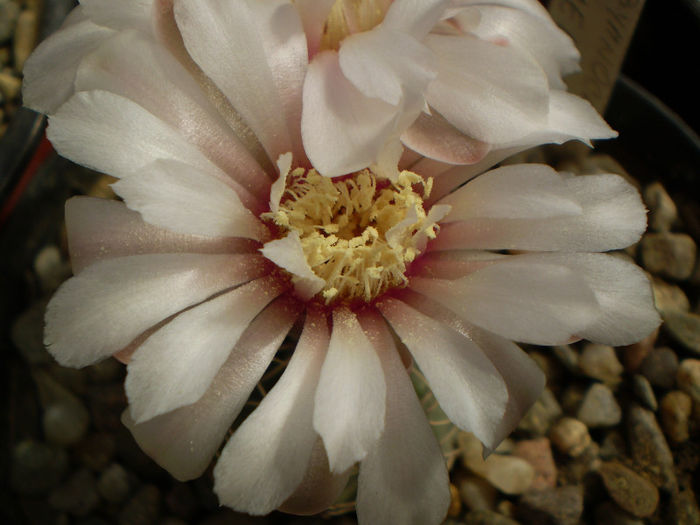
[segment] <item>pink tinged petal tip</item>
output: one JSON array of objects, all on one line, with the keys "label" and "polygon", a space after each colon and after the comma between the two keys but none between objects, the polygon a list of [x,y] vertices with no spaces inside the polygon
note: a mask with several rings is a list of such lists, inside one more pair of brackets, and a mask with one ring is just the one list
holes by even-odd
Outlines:
[{"label": "pink tinged petal tip", "polygon": [[323,366],[315,398],[313,426],[323,440],[328,456],[331,472],[340,473],[364,458],[380,436],[384,428],[386,386],[379,359],[372,345],[364,333],[355,315],[346,308],[337,308],[333,314],[333,327],[327,356]]},{"label": "pink tinged petal tip", "polygon": [[265,274],[268,270],[261,256],[247,255],[151,254],[103,260],[87,268],[61,286],[48,305],[46,316],[45,343],[58,362],[65,366],[82,367],[103,359],[122,349],[147,329],[173,314],[200,302],[217,293]]},{"label": "pink tinged petal tip", "polygon": [[134,354],[129,364],[125,387],[130,404],[130,413],[135,423],[140,423],[164,413],[195,402],[203,395],[248,325],[267,304],[281,294],[284,290],[275,277],[268,276],[243,285],[183,312],[147,339]]},{"label": "pink tinged petal tip", "polygon": [[273,511],[291,496],[305,475],[317,437],[312,424],[315,391],[329,341],[327,322],[323,314],[309,310],[303,331],[290,361],[283,375],[254,411],[235,432],[223,450],[214,470],[215,490],[220,502],[237,510],[256,515],[262,515]]},{"label": "pink tinged petal tip", "polygon": [[259,247],[259,243],[248,239],[232,238],[217,238],[180,234],[145,223],[139,213],[128,209],[124,203],[111,200],[79,196],[69,199],[66,203],[65,212],[70,256],[74,274],[78,274],[91,265],[102,260],[126,256],[153,253],[230,253],[251,253]]},{"label": "pink tinged petal tip", "polygon": [[202,397],[196,402],[138,424],[134,422],[127,408],[122,416],[122,420],[132,433],[139,446],[160,465],[181,481],[193,479],[200,476],[209,465],[231,426],[274,356],[299,314],[300,304],[283,296],[274,301],[255,318],[244,333]]},{"label": "pink tinged petal tip", "polygon": [[373,344],[381,360],[387,386],[386,401],[386,419],[384,431],[376,444],[361,463],[358,481],[357,512],[359,520],[363,523],[395,523],[421,525],[441,524],[447,512],[450,502],[448,473],[442,453],[417,397],[392,337],[384,320],[376,313],[360,317],[362,326]]},{"label": "pink tinged petal tip", "polygon": [[508,396],[507,388],[499,372],[479,347],[471,340],[438,321],[424,315],[395,299],[384,299],[377,304],[378,308],[407,347],[426,378],[438,402],[449,418],[459,427],[473,433],[483,442],[492,447],[500,437],[499,426],[505,413]]}]

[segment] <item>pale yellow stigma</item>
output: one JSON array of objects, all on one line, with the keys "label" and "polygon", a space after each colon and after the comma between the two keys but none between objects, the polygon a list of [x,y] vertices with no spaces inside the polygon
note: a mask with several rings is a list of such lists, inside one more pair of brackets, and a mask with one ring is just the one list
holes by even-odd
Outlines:
[{"label": "pale yellow stigma", "polygon": [[[427,240],[435,237],[439,228],[436,222],[445,215],[426,214],[422,200],[429,195],[432,179],[425,180],[417,174],[407,171],[401,172],[396,183],[381,182],[379,190],[377,176],[369,168],[338,181],[319,175],[316,171],[297,168],[288,175],[286,187],[277,211],[263,214],[263,218],[274,221],[284,231],[298,233],[307,263],[314,274],[326,282],[321,294],[327,303],[342,300],[359,300],[370,301],[390,288],[406,286],[408,280],[405,274],[408,265],[423,249]],[[414,185],[420,185],[420,194],[413,190]]]},{"label": "pale yellow stigma", "polygon": [[336,0],[326,21],[321,42],[321,50],[335,50],[339,49],[341,41],[351,34],[368,31],[381,23],[392,0]]}]

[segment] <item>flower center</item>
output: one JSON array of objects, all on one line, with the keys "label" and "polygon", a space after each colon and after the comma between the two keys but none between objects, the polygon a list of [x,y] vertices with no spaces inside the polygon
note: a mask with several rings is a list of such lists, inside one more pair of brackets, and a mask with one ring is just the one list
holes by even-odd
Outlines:
[{"label": "flower center", "polygon": [[[369,168],[340,179],[331,179],[320,175],[313,169],[297,168],[288,175],[285,189],[277,211],[263,214],[263,218],[271,220],[285,232],[296,232],[299,236],[306,261],[314,274],[326,282],[321,294],[326,302],[361,300],[370,301],[390,288],[406,286],[408,280],[405,275],[408,265],[423,249],[428,239],[435,238],[439,228],[435,221],[441,218],[425,213],[422,200],[428,196],[432,185],[432,179],[425,180],[417,174],[407,171],[401,172],[395,184],[377,177]],[[420,193],[414,192],[414,186],[420,189]]]},{"label": "flower center", "polygon": [[338,50],[343,39],[352,34],[371,30],[382,22],[392,0],[336,0],[326,20],[321,42],[321,50]]}]

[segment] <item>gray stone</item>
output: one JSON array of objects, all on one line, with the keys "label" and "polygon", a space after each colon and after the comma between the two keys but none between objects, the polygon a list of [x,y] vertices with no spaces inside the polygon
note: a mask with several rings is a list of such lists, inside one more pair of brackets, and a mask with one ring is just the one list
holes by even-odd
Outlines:
[{"label": "gray stone", "polygon": [[536,436],[545,436],[548,432],[553,422],[562,414],[562,410],[553,393],[546,387],[542,394],[526,414],[518,425],[518,429]]},{"label": "gray stone", "polygon": [[71,268],[70,263],[63,258],[58,247],[54,245],[49,245],[42,248],[35,257],[33,266],[43,293],[49,294],[55,291],[61,283],[65,281],[71,274]]},{"label": "gray stone", "polygon": [[66,452],[62,449],[31,440],[19,442],[13,451],[10,483],[13,490],[19,494],[28,495],[45,493],[60,482],[68,470],[68,457]]},{"label": "gray stone", "polygon": [[120,513],[118,520],[118,525],[150,525],[155,522],[160,512],[161,500],[160,492],[156,486],[152,485],[146,485],[139,490],[128,502]]},{"label": "gray stone", "polygon": [[560,363],[568,370],[574,373],[578,373],[579,365],[579,354],[569,345],[560,345],[553,347],[553,353]]},{"label": "gray stone", "polygon": [[583,511],[583,486],[565,486],[556,488],[527,492],[519,499],[516,516],[525,523],[538,524],[567,525],[578,525]]},{"label": "gray stone", "polygon": [[648,233],[641,240],[641,255],[643,265],[649,272],[675,280],[684,280],[689,278],[694,270],[696,253],[697,248],[692,238],[688,234],[670,233]]},{"label": "gray stone", "polygon": [[13,50],[15,67],[18,71],[22,70],[25,62],[36,45],[38,34],[38,13],[34,10],[27,9],[22,11],[17,19],[13,42]]},{"label": "gray stone", "polygon": [[552,453],[550,439],[543,437],[534,439],[518,441],[513,452],[514,455],[525,460],[532,466],[535,471],[535,478],[531,486],[531,490],[539,490],[555,487],[557,479],[557,468]]},{"label": "gray stone", "polygon": [[114,463],[106,468],[99,478],[97,487],[99,493],[106,501],[114,503],[120,503],[126,499],[130,491],[129,475],[121,465]]},{"label": "gray stone", "polygon": [[98,433],[87,436],[76,448],[76,455],[79,461],[85,466],[94,471],[101,471],[107,467],[115,456],[117,446],[114,435],[105,433]]},{"label": "gray stone", "polygon": [[585,345],[579,360],[579,366],[582,372],[589,377],[600,380],[609,385],[617,385],[621,380],[621,375],[624,369],[617,356],[613,347],[599,344],[590,343]]},{"label": "gray stone", "polygon": [[599,383],[594,383],[588,390],[584,396],[582,403],[578,411],[577,418],[591,428],[613,426],[620,422],[622,415],[622,411],[614,396],[613,392],[606,386]]},{"label": "gray stone", "polygon": [[563,453],[573,457],[576,457],[583,453],[586,448],[591,444],[591,438],[586,425],[582,422],[576,419],[568,417],[564,417],[557,422],[552,428],[549,436],[553,444]]},{"label": "gray stone", "polygon": [[606,462],[601,465],[599,472],[608,493],[611,497],[620,507],[634,516],[641,518],[649,517],[655,512],[659,501],[659,494],[657,488],[650,482],[632,470],[617,462]]},{"label": "gray stone", "polygon": [[46,301],[38,301],[33,304],[14,321],[11,330],[11,337],[13,343],[27,363],[33,366],[51,363],[53,359],[49,353],[47,352],[43,343],[43,337],[44,317],[46,305]]},{"label": "gray stone", "polygon": [[518,525],[520,524],[516,521],[496,512],[488,510],[474,510],[466,514],[464,518],[464,525]]},{"label": "gray stone", "polygon": [[643,403],[645,407],[653,411],[658,410],[658,403],[652,386],[647,378],[639,374],[635,374],[632,378],[632,382],[633,390],[638,399]]},{"label": "gray stone", "polygon": [[658,487],[668,492],[674,492],[677,488],[677,480],[675,475],[673,457],[664,435],[659,426],[653,413],[637,405],[631,405],[627,412],[627,424],[626,428],[630,454],[635,463],[652,481]]},{"label": "gray stone", "polygon": [[679,525],[697,525],[700,521],[700,510],[697,498],[691,487],[687,487],[671,497],[671,510],[673,523]]},{"label": "gray stone", "polygon": [[49,498],[50,505],[57,510],[64,511],[76,516],[86,516],[91,512],[96,509],[99,503],[99,498],[95,484],[95,479],[91,472],[85,468],[75,473],[64,483],[52,491]]},{"label": "gray stone", "polygon": [[671,442],[676,443],[680,443],[689,439],[689,420],[693,409],[691,397],[684,392],[676,390],[668,393],[663,397],[660,407],[660,417],[662,425],[666,435]]},{"label": "gray stone", "polygon": [[599,453],[601,459],[606,460],[618,459],[619,458],[626,455],[626,446],[624,438],[621,433],[615,430],[612,430],[607,432],[601,442]]},{"label": "gray stone", "polygon": [[700,359],[685,359],[680,364],[677,372],[676,381],[678,388],[687,393],[696,403],[700,403]]},{"label": "gray stone", "polygon": [[653,349],[642,363],[639,369],[639,373],[645,377],[651,385],[665,389],[670,389],[674,387],[678,366],[678,359],[675,352],[671,349],[667,347],[661,347]]},{"label": "gray stone", "polygon": [[609,501],[607,501],[596,506],[594,514],[596,525],[644,525],[645,523],[644,519],[637,518],[622,510],[615,504]]},{"label": "gray stone", "polygon": [[696,354],[700,354],[700,315],[693,313],[677,311],[670,311],[665,314],[663,328],[672,338],[688,350]]},{"label": "gray stone", "polygon": [[649,209],[648,219],[649,227],[652,231],[661,232],[666,232],[670,231],[672,226],[678,221],[678,216],[677,207],[661,183],[656,182],[647,186],[643,191],[644,200]]},{"label": "gray stone", "polygon": [[89,423],[89,415],[87,410],[80,401],[76,400],[72,402],[60,401],[50,404],[45,410],[42,419],[43,427],[46,438],[49,442],[64,446],[72,445],[82,440],[86,433]]},{"label": "gray stone", "polygon": [[20,11],[19,5],[13,0],[0,0],[0,45],[10,39],[13,33]]}]

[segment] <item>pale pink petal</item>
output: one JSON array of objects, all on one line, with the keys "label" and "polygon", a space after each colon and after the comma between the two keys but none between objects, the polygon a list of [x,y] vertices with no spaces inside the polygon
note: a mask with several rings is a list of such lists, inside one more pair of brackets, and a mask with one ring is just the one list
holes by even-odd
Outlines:
[{"label": "pale pink petal", "polygon": [[269,192],[270,182],[269,178],[238,138],[235,133],[209,101],[197,82],[179,62],[159,44],[133,31],[127,31],[108,41],[83,61],[76,76],[76,91],[105,90],[124,97],[138,104],[179,132],[186,140],[200,149],[204,155],[243,187],[238,190],[254,196],[262,202],[266,200]]},{"label": "pale pink petal", "polygon": [[653,331],[661,321],[655,309],[649,279],[639,267],[629,262],[606,254],[585,253],[575,254],[549,254],[533,255],[529,257],[563,264],[575,271],[584,278],[593,291],[600,306],[602,313],[594,322],[577,332],[577,336],[594,341],[615,346],[627,345],[640,340]]},{"label": "pale pink petal", "polygon": [[90,17],[93,22],[113,29],[122,30],[129,29],[137,27],[145,32],[150,32],[151,28],[151,23],[152,7],[155,0],[121,0],[116,2],[112,0],[81,0],[80,4],[85,10],[86,15]]},{"label": "pale pink petal", "polygon": [[406,290],[398,296],[402,301],[431,318],[437,319],[476,343],[498,371],[505,383],[508,393],[508,398],[504,414],[495,431],[493,442],[486,446],[487,453],[494,449],[500,442],[512,432],[525,414],[540,396],[546,383],[546,376],[532,359],[515,344],[490,332],[480,329],[461,320],[453,313],[422,295]]},{"label": "pale pink petal", "polygon": [[352,468],[341,474],[335,474],[330,471],[327,455],[321,438],[317,438],[312,450],[309,465],[304,477],[294,492],[278,509],[284,512],[299,515],[311,515],[319,513],[329,508],[338,498],[346,485],[351,474]]},{"label": "pale pink petal", "polygon": [[61,286],[48,305],[46,316],[45,343],[58,362],[65,366],[82,367],[105,358],[123,348],[144,331],[169,316],[204,300],[222,290],[250,280],[265,273],[267,268],[262,257],[247,254],[243,255],[155,254],[116,258],[101,261],[87,268]]},{"label": "pale pink petal", "polygon": [[552,21],[525,11],[503,6],[496,3],[495,5],[483,4],[477,7],[480,15],[478,25],[469,31],[482,39],[493,42],[504,40],[507,44],[523,50],[529,53],[536,59],[547,75],[550,87],[557,89],[567,89],[561,77],[575,72],[580,69],[578,65],[580,54],[577,50],[571,38]]},{"label": "pale pink petal", "polygon": [[375,313],[362,320],[362,325],[376,349],[382,363],[387,387],[386,400],[386,419],[384,431],[375,446],[361,463],[358,481],[357,506],[358,519],[363,523],[392,523],[426,525],[442,523],[450,503],[449,480],[444,458],[399,355],[392,336],[383,320]]},{"label": "pale pink petal", "polygon": [[332,332],[327,356],[322,368],[315,399],[313,426],[323,440],[328,456],[331,472],[341,473],[365,457],[383,431],[385,412],[385,397],[386,387],[379,359],[372,345],[364,333],[354,313],[343,306],[334,310]]},{"label": "pale pink petal", "polygon": [[[288,127],[280,124],[280,115],[286,115],[267,53],[271,42],[266,47],[266,39],[260,27],[269,22],[263,15],[273,16],[276,11],[280,13],[281,31],[276,36],[290,35],[289,29],[295,18],[300,30],[301,26],[292,5],[274,2],[275,9],[257,9],[253,4],[254,0],[231,2],[227,0],[210,0],[199,2],[176,0],[174,4],[175,17],[187,50],[198,65],[219,88],[259,138],[271,159],[275,159],[281,154],[291,151],[293,146]],[[298,72],[292,67],[294,75]]]},{"label": "pale pink petal", "polygon": [[245,238],[264,241],[269,235],[268,229],[244,206],[235,190],[222,181],[187,165],[172,160],[158,160],[142,169],[133,176],[119,181],[111,186],[115,192],[124,199],[128,207],[139,212],[146,222],[178,233],[208,236],[224,236]]},{"label": "pale pink petal", "polygon": [[278,266],[286,270],[292,274],[292,281],[295,287],[297,294],[304,300],[308,300],[322,290],[325,285],[325,281],[316,275],[311,268],[308,263],[302,247],[299,235],[296,231],[292,231],[286,237],[268,242],[264,246],[260,251],[267,258],[273,262]]},{"label": "pale pink petal", "polygon": [[382,23],[382,27],[393,30],[407,33],[418,39],[422,39],[433,27],[440,19],[446,7],[450,2],[446,0],[394,0],[390,6]]},{"label": "pale pink petal", "polygon": [[411,276],[452,280],[464,277],[476,271],[497,261],[508,257],[507,255],[487,251],[467,250],[452,250],[448,251],[433,251],[426,253],[413,263],[411,267]]},{"label": "pale pink petal", "polygon": [[535,16],[551,21],[551,18],[546,8],[537,0],[453,0],[453,5],[462,7],[488,5],[488,6],[495,5],[503,6],[521,10]]},{"label": "pale pink petal", "polygon": [[112,30],[99,26],[84,18],[82,7],[78,6],[69,16],[67,24],[40,44],[28,59],[23,68],[24,80],[22,93],[24,105],[40,112],[50,114],[55,112],[74,92],[74,80],[79,65],[83,58],[95,49],[105,40],[115,34]]},{"label": "pale pink petal", "polygon": [[206,393],[195,403],[162,415],[140,424],[135,424],[126,409],[122,417],[124,424],[129,428],[140,447],[159,464],[179,480],[183,481],[199,477],[209,465],[234,420],[241,410],[278,349],[299,313],[299,304],[283,296],[269,305],[249,326],[215,377]]},{"label": "pale pink petal", "polygon": [[228,238],[216,238],[179,234],[145,223],[138,212],[131,211],[121,202],[98,198],[78,196],[70,199],[66,202],[65,212],[69,249],[72,267],[75,274],[82,272],[86,267],[99,261],[112,258],[150,253],[229,253],[252,252],[259,248],[259,243],[248,239]]},{"label": "pale pink petal", "polygon": [[380,301],[377,306],[402,341],[408,348],[427,380],[438,402],[451,421],[461,428],[470,431],[486,444],[493,445],[499,434],[498,429],[505,410],[508,395],[506,385],[495,367],[474,342],[436,320],[422,314],[398,300],[388,298]]},{"label": "pale pink petal", "polygon": [[324,176],[338,176],[362,169],[376,161],[394,131],[397,114],[397,108],[381,100],[367,98],[345,77],[339,65],[337,52],[325,51],[318,54],[309,66],[304,86],[303,97],[302,134],[306,151],[313,166]]},{"label": "pale pink petal", "polygon": [[434,110],[432,116],[422,113],[411,126],[402,133],[401,140],[404,145],[426,157],[451,164],[474,164],[483,158],[488,152],[491,146],[487,143],[472,138],[462,133],[448,122]]},{"label": "pale pink petal", "polygon": [[438,77],[428,86],[427,97],[428,103],[459,130],[476,139],[491,143],[503,143],[517,139],[547,124],[548,98],[548,88],[547,79],[542,70],[529,56],[508,48],[467,36],[459,37],[435,35],[428,35],[424,42],[438,57]]},{"label": "pale pink petal", "polygon": [[[538,181],[544,183],[550,168],[536,165],[514,165],[487,172],[439,202],[453,204],[453,212],[445,219],[464,218],[460,222],[442,225],[440,234],[430,248],[436,250],[483,249],[506,249],[548,251],[603,251],[623,248],[639,240],[646,227],[646,211],[637,190],[618,175],[595,175],[560,177],[557,184],[553,180],[550,190],[536,191]],[[506,190],[500,195],[492,195],[487,205],[501,210],[502,214],[487,214],[477,201],[484,205],[488,197],[480,191],[481,186],[489,185],[494,174]],[[580,213],[563,210],[567,202],[580,206]],[[549,195],[549,202],[537,202],[541,195]],[[513,198],[507,198],[511,191],[516,192]],[[556,199],[553,190],[561,193]],[[533,209],[538,206],[540,211],[533,213]]]},{"label": "pale pink petal", "polygon": [[453,207],[443,223],[466,220],[474,218],[513,219],[544,219],[565,216],[579,216],[583,210],[568,187],[565,179],[549,166],[538,164],[524,164],[502,167],[488,172],[478,177],[453,193],[440,200],[440,204],[448,204]]},{"label": "pale pink petal", "polygon": [[321,368],[329,342],[329,333],[326,318],[320,312],[308,311],[303,331],[290,361],[283,375],[254,411],[235,432],[224,448],[214,470],[215,491],[221,503],[240,511],[255,515],[268,514],[281,505],[295,490],[305,476],[314,444],[318,437],[313,428],[312,421],[314,406],[314,396]]},{"label": "pale pink petal", "polygon": [[373,30],[351,35],[343,40],[338,54],[340,67],[346,78],[366,97],[380,99],[397,107],[403,101],[411,107],[418,105],[420,110],[425,105],[423,94],[428,83],[436,77],[435,65],[436,59],[432,52],[417,40],[409,35],[380,27]]},{"label": "pale pink petal", "polygon": [[200,150],[167,124],[132,101],[105,91],[78,92],[50,118],[47,136],[60,154],[76,162],[120,178],[128,176],[149,163],[162,158],[166,158],[179,161],[220,177],[227,177],[203,155]]},{"label": "pale pink petal", "polygon": [[429,202],[433,202],[460,186],[467,181],[508,157],[534,146],[549,143],[561,144],[569,140],[579,140],[590,145],[590,139],[603,139],[616,137],[618,133],[611,129],[588,101],[564,91],[552,90],[549,95],[549,110],[546,125],[540,127],[540,129],[509,143],[492,145],[491,151],[480,161],[473,165],[456,167],[441,174],[435,181]]},{"label": "pale pink petal", "polygon": [[147,339],[131,358],[124,387],[130,403],[130,415],[137,424],[162,414],[193,403],[201,398],[249,324],[264,307],[285,290],[277,278],[268,276],[248,283],[183,312]]},{"label": "pale pink petal", "polygon": [[307,41],[308,54],[310,59],[314,57],[318,51],[326,20],[336,0],[295,0],[294,5],[299,14]]},{"label": "pale pink petal", "polygon": [[496,262],[457,280],[414,278],[409,282],[411,288],[443,304],[467,321],[512,340],[537,344],[562,344],[600,316],[600,307],[588,284],[578,273],[565,266],[551,262],[530,260],[522,256],[512,256]]}]

